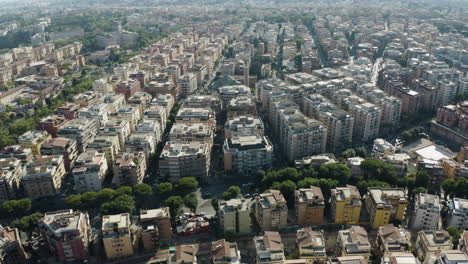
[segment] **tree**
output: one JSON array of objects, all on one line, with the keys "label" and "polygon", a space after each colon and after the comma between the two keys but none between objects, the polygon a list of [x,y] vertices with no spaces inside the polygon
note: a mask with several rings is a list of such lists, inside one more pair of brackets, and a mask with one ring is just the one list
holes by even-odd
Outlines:
[{"label": "tree", "polygon": [[152,195],[153,193],[152,187],[147,184],[143,183],[138,183],[140,184],[136,184],[133,188],[133,191],[136,196],[142,198],[146,198]]},{"label": "tree", "polygon": [[115,199],[109,202],[107,202],[101,205],[101,212],[105,215],[113,214],[128,213],[132,212],[135,208],[135,203],[134,199],[130,196],[126,194],[124,194],[119,196]]},{"label": "tree", "polygon": [[237,198],[239,195],[241,190],[240,189],[238,186],[230,186],[227,191],[224,192],[223,195],[224,200],[228,200]]},{"label": "tree", "polygon": [[77,194],[72,194],[65,198],[65,202],[68,207],[75,209],[79,209],[83,208],[83,205],[81,199],[81,195]]},{"label": "tree", "polygon": [[157,190],[158,194],[163,195],[169,195],[173,190],[173,184],[169,182],[165,182],[157,185]]},{"label": "tree", "polygon": [[418,170],[415,177],[415,186],[419,187],[423,187],[426,188],[429,182],[430,178],[430,176],[428,172],[424,170]]},{"label": "tree", "polygon": [[224,233],[224,237],[226,241],[231,242],[235,241],[236,235],[233,231],[227,231]]},{"label": "tree", "polygon": [[286,180],[280,184],[279,189],[284,196],[286,200],[291,201],[294,196],[294,191],[295,191],[297,187],[295,183],[294,182],[290,180]]},{"label": "tree", "polygon": [[170,197],[164,201],[165,206],[169,207],[171,215],[171,216],[175,217],[177,214],[179,210],[184,203],[183,198],[180,196],[172,196]]},{"label": "tree", "polygon": [[99,205],[97,197],[98,197],[96,192],[87,192],[81,195],[81,200],[83,208],[86,209],[95,208]]},{"label": "tree", "polygon": [[109,188],[105,188],[101,190],[97,193],[97,198],[101,203],[109,201],[113,199],[117,194],[118,193],[114,190]]},{"label": "tree", "polygon": [[115,190],[117,194],[117,196],[126,195],[132,195],[133,191],[131,187],[129,186],[125,186],[121,187]]},{"label": "tree", "polygon": [[37,229],[39,220],[43,217],[43,214],[39,213],[33,213],[33,214],[26,216],[23,217],[12,222],[11,221],[11,226],[12,226],[27,233],[28,237],[31,237],[33,232]]},{"label": "tree", "polygon": [[186,207],[190,208],[192,212],[195,212],[198,206],[198,201],[197,197],[195,193],[190,193],[186,195],[185,195],[183,199],[183,202]]},{"label": "tree", "polygon": [[31,200],[26,198],[26,199],[15,200],[11,200],[3,202],[0,206],[0,213],[1,215],[7,217],[11,217],[23,215],[30,211],[31,209],[32,204]]},{"label": "tree", "polygon": [[26,198],[18,200],[17,205],[16,211],[16,215],[21,215],[26,213],[30,211],[32,206],[32,202],[30,199]]},{"label": "tree", "polygon": [[199,185],[198,181],[193,177],[184,177],[177,182],[175,188],[178,192],[185,193],[193,191],[197,189]]},{"label": "tree", "polygon": [[211,204],[215,211],[218,211],[219,207],[219,201],[217,197],[213,197],[211,200]]},{"label": "tree", "polygon": [[321,166],[320,165],[319,174],[321,178],[329,178],[337,180],[342,184],[346,184],[349,180],[351,177],[351,171],[349,167],[343,164],[339,163],[328,163],[330,164],[325,164]]},{"label": "tree", "polygon": [[382,161],[375,159],[370,158],[361,162],[361,168],[368,180],[374,179],[375,180],[382,181],[386,182],[390,184],[397,184],[398,180],[398,177],[395,170],[393,166]]},{"label": "tree", "polygon": [[453,245],[453,249],[454,249],[458,248],[458,244],[461,234],[463,231],[464,230],[460,230],[453,226],[449,226],[451,227],[447,227],[446,231],[449,233],[452,238]]},{"label": "tree", "polygon": [[348,149],[342,152],[341,156],[344,158],[356,157],[355,156],[357,155],[355,150],[351,148],[349,149]]}]

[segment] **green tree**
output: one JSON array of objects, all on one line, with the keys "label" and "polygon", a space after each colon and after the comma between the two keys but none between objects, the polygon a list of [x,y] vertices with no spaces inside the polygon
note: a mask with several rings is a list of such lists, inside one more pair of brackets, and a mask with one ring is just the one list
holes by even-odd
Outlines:
[{"label": "green tree", "polygon": [[460,230],[453,226],[449,226],[451,227],[447,227],[446,231],[449,233],[452,238],[453,248],[453,249],[457,249],[461,234],[463,231],[464,230]]},{"label": "green tree", "polygon": [[68,207],[75,209],[81,209],[83,208],[83,204],[81,200],[81,195],[77,194],[74,194],[70,195],[65,198],[65,202]]},{"label": "green tree", "polygon": [[342,184],[344,184],[348,183],[348,182],[351,177],[351,171],[349,167],[343,164],[339,163],[331,163],[320,166],[319,173],[320,177],[323,178],[329,178],[337,180]]},{"label": "green tree", "polygon": [[37,229],[39,220],[43,217],[43,214],[39,213],[34,213],[32,214],[13,221],[11,222],[11,226],[17,228],[22,231],[26,232],[29,238],[31,237],[33,232],[38,230]]},{"label": "green tree", "polygon": [[430,178],[430,176],[428,172],[424,170],[418,170],[415,177],[415,185],[418,187],[422,187],[426,188],[429,182]]},{"label": "green tree", "polygon": [[199,185],[198,181],[193,177],[185,177],[181,179],[176,183],[175,188],[178,192],[183,193],[185,193],[193,191],[197,189]]},{"label": "green tree", "polygon": [[115,199],[111,201],[105,203],[101,205],[101,210],[102,214],[106,215],[113,214],[128,213],[132,212],[135,208],[135,203],[134,198],[126,194],[124,194],[119,196]]},{"label": "green tree", "polygon": [[182,197],[180,196],[172,196],[170,197],[164,201],[165,206],[169,207],[171,216],[175,218],[179,210],[184,203],[184,201]]},{"label": "green tree", "polygon": [[157,185],[157,190],[158,194],[165,196],[171,194],[173,190],[173,184],[169,182],[165,182]]},{"label": "green tree", "polygon": [[215,211],[218,211],[219,207],[219,199],[217,197],[213,197],[211,200],[211,204]]},{"label": "green tree", "polygon": [[279,189],[284,196],[287,201],[291,201],[293,199],[294,195],[294,191],[295,191],[297,187],[295,183],[294,182],[290,180],[285,180],[287,181],[284,181],[280,184]]},{"label": "green tree", "polygon": [[234,242],[236,238],[236,234],[232,231],[226,231],[224,234],[224,239],[229,242]]},{"label": "green tree", "polygon": [[132,187],[128,186],[125,186],[121,187],[115,190],[117,194],[117,196],[126,195],[132,195],[133,192]]},{"label": "green tree", "polygon": [[152,195],[153,195],[153,191],[151,187],[147,184],[143,183],[138,183],[140,184],[136,184],[133,188],[133,191],[136,196],[145,199],[143,198],[147,198]]},{"label": "green tree", "polygon": [[393,184],[397,184],[398,180],[397,174],[393,166],[382,161],[375,159],[370,158],[363,161],[360,166],[365,175],[368,180],[375,179],[373,180],[383,181],[393,185]]},{"label": "green tree", "polygon": [[356,151],[354,149],[350,148],[351,149],[346,149],[346,150],[342,152],[341,156],[344,158],[348,158],[357,156]]},{"label": "green tree", "polygon": [[224,192],[223,195],[224,200],[227,200],[234,199],[238,197],[241,191],[239,187],[237,186],[230,186],[227,191]]},{"label": "green tree", "polygon": [[190,209],[191,209],[192,212],[195,212],[198,206],[198,201],[197,197],[195,193],[190,193],[186,195],[185,195],[183,199],[184,205]]},{"label": "green tree", "polygon": [[113,199],[117,194],[118,193],[114,190],[109,188],[105,188],[101,190],[97,193],[97,198],[101,204],[102,203],[107,202]]},{"label": "green tree", "polygon": [[82,205],[84,209],[97,208],[95,207],[99,206],[97,193],[95,192],[87,192],[81,195],[81,199]]}]

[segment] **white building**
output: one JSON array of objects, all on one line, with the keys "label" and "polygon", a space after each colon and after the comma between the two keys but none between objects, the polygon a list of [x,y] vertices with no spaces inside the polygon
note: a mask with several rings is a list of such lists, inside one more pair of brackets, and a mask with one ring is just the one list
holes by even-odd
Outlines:
[{"label": "white building", "polygon": [[418,193],[415,198],[415,205],[411,217],[411,229],[416,230],[430,230],[437,229],[440,217],[441,206],[439,200],[439,196],[423,193]]},{"label": "white building", "polygon": [[104,153],[100,153],[95,150],[91,151],[87,151],[81,154],[78,158],[73,169],[72,173],[74,180],[74,185],[78,192],[97,191],[102,190],[102,184],[108,171],[108,164]]},{"label": "white building", "polygon": [[458,228],[459,229],[468,229],[468,200],[466,199],[457,198],[453,198],[453,200],[449,202],[448,224],[448,226],[454,226]]}]

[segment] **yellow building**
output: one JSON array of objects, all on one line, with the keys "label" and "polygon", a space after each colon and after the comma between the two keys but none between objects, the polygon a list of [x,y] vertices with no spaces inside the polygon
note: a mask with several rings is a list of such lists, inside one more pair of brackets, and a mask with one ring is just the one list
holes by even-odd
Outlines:
[{"label": "yellow building", "polygon": [[87,149],[93,149],[106,154],[107,164],[111,165],[115,162],[117,153],[121,152],[123,146],[120,145],[119,139],[117,135],[111,136],[108,135],[104,136],[96,136],[93,142],[89,143],[87,147]]},{"label": "yellow building", "polygon": [[370,217],[371,228],[377,228],[387,224],[394,220],[398,220],[402,221],[404,219],[406,207],[408,202],[406,198],[406,194],[405,189],[401,188],[391,188],[369,187],[367,194],[365,204]]},{"label": "yellow building", "polygon": [[346,224],[356,224],[359,222],[362,204],[361,200],[361,196],[357,188],[351,185],[347,185],[346,187],[338,187],[331,190],[331,213],[335,223]]},{"label": "yellow building", "polygon": [[40,156],[40,150],[42,145],[50,139],[51,139],[51,135],[49,134],[45,131],[37,130],[32,130],[34,131],[29,131],[18,137],[18,142],[22,147],[31,148],[34,156]]},{"label": "yellow building", "polygon": [[103,216],[102,223],[102,237],[105,251],[108,259],[122,258],[134,255],[134,240],[133,235],[130,228],[131,224],[130,220],[130,216],[127,212],[122,214],[114,215],[109,215]]}]

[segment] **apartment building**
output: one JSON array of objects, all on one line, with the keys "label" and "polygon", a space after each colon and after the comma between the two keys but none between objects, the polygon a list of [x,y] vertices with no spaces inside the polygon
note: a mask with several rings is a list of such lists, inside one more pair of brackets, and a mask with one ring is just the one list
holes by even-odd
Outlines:
[{"label": "apartment building", "polygon": [[99,131],[99,135],[102,136],[117,136],[119,141],[119,146],[121,147],[125,146],[125,144],[129,137],[131,133],[130,121],[124,118],[111,118],[104,127],[102,127]]},{"label": "apartment building", "polygon": [[183,98],[187,97],[192,94],[198,89],[198,85],[196,76],[192,73],[187,73],[183,75],[177,80],[177,93],[178,97],[183,97]]},{"label": "apartment building", "polygon": [[389,256],[383,259],[382,263],[395,264],[420,264],[420,262],[418,260],[412,253],[408,252],[395,252],[390,254],[389,255]]},{"label": "apartment building", "polygon": [[169,117],[169,113],[170,113],[175,103],[175,101],[174,96],[173,96],[170,94],[159,94],[155,97],[154,97],[151,103],[153,105],[161,106],[165,109],[166,117],[167,118]]},{"label": "apartment building", "polygon": [[410,227],[414,230],[433,230],[438,228],[441,210],[441,205],[439,200],[439,196],[423,193],[416,194],[414,208],[412,212],[410,217],[411,221]]},{"label": "apartment building", "polygon": [[243,136],[251,136],[253,135],[264,136],[264,126],[263,122],[260,118],[252,116],[237,116],[227,120],[225,124],[225,138],[229,138]]},{"label": "apartment building", "polygon": [[289,161],[297,160],[305,156],[310,156],[316,154],[325,153],[327,137],[327,128],[319,121],[304,116],[298,109],[289,112],[288,110],[280,110],[279,114],[280,116],[280,127],[278,136],[281,149]]},{"label": "apartment building", "polygon": [[250,88],[244,85],[231,85],[227,86],[223,86],[218,89],[218,93],[220,97],[222,103],[222,107],[225,108],[228,106],[230,101],[234,98],[240,96],[245,96],[250,95]]},{"label": "apartment building", "polygon": [[324,210],[325,206],[324,197],[320,187],[311,186],[308,188],[301,188],[295,191],[295,202],[297,222],[300,225],[323,225]]},{"label": "apartment building", "polygon": [[81,118],[91,119],[95,120],[96,123],[98,128],[102,127],[103,126],[108,122],[109,118],[110,111],[108,105],[104,103],[97,103],[81,108],[78,112],[78,117]]},{"label": "apartment building", "polygon": [[211,259],[211,263],[216,264],[241,264],[241,255],[236,242],[228,242],[224,239],[216,241],[211,243],[211,253],[210,251]]},{"label": "apartment building", "polygon": [[296,237],[296,245],[298,249],[299,253],[299,259],[305,259],[309,264],[316,263],[322,264],[326,262],[325,240],[322,231],[313,231],[311,227],[305,227],[297,230]]},{"label": "apartment building", "polygon": [[126,119],[129,121],[131,130],[132,132],[135,131],[137,125],[139,121],[142,117],[138,108],[129,105],[125,105],[116,110],[116,116],[120,118]]},{"label": "apartment building", "polygon": [[374,139],[378,137],[379,133],[381,118],[381,108],[371,103],[356,104],[358,105],[350,104],[349,107],[349,112],[354,118],[354,128],[353,135],[355,139],[366,142]]},{"label": "apartment building", "polygon": [[132,133],[126,142],[124,151],[127,152],[142,152],[144,153],[147,160],[149,160],[151,154],[155,152],[156,150],[156,145],[157,147],[156,141],[153,135],[145,133]]},{"label": "apartment building", "polygon": [[246,115],[257,116],[257,112],[256,105],[252,97],[248,96],[244,95],[246,96],[241,96],[235,97],[229,101],[228,105],[224,107],[227,113],[227,118],[229,119],[238,116],[244,116]]},{"label": "apartment building", "polygon": [[98,191],[102,189],[102,184],[104,181],[109,169],[109,165],[107,161],[105,153],[101,153],[96,150],[88,150],[79,155],[79,156],[72,171],[72,173],[74,180],[74,185],[78,193],[79,192]]},{"label": "apartment building", "polygon": [[107,258],[110,259],[124,258],[126,257],[133,256],[134,252],[134,235],[131,229],[131,221],[130,216],[127,212],[122,214],[112,215],[106,215],[102,217],[102,238],[105,251]]},{"label": "apartment building", "polygon": [[172,238],[171,223],[170,216],[170,212],[168,207],[163,207],[163,208],[147,210],[140,210],[140,219],[143,230],[148,230],[152,228],[157,228],[158,236],[159,240],[169,240]]},{"label": "apartment building", "polygon": [[173,142],[203,142],[211,145],[213,144],[214,132],[211,126],[209,126],[205,123],[177,123],[173,125],[169,134],[169,140]]},{"label": "apartment building", "polygon": [[221,228],[224,233],[228,232],[232,232],[236,234],[247,234],[251,233],[251,220],[250,213],[253,200],[247,199],[231,199],[226,201],[220,201],[218,208],[219,220]]},{"label": "apartment building", "polygon": [[63,124],[60,128],[58,134],[59,137],[63,137],[75,140],[77,143],[78,152],[80,153],[84,152],[90,142],[91,144],[98,132],[98,128],[96,122],[92,119],[78,118],[69,121]]},{"label": "apartment building", "polygon": [[135,152],[133,153],[121,153],[117,154],[115,162],[113,165],[113,174],[112,185],[116,187],[127,186],[131,186],[143,182],[144,177],[146,176],[146,172],[147,166],[145,154],[142,152]]},{"label": "apartment building", "polygon": [[136,107],[139,109],[141,117],[143,114],[144,110],[148,108],[152,100],[152,96],[150,94],[143,92],[137,92],[134,94],[129,98],[128,97],[127,103],[131,106]]},{"label": "apartment building", "polygon": [[113,164],[116,158],[117,153],[121,152],[122,148],[122,146],[120,145],[118,136],[116,135],[111,136],[111,135],[107,136],[97,135],[94,140],[88,144],[86,151],[91,150],[95,150],[107,154],[105,155],[108,164]]},{"label": "apartment building", "polygon": [[26,132],[20,136],[18,138],[18,142],[22,147],[29,148],[31,149],[34,156],[40,156],[40,150],[42,145],[50,139],[51,139],[51,135],[45,131],[39,130],[32,130]]},{"label": "apartment building", "polygon": [[140,134],[145,134],[147,133],[153,136],[157,145],[161,140],[161,136],[164,131],[162,129],[159,123],[159,121],[150,119],[142,119],[138,124],[136,128],[135,133]]},{"label": "apartment building", "polygon": [[214,113],[212,109],[210,108],[192,108],[182,107],[177,114],[175,119],[177,124],[178,123],[205,123],[210,126],[215,127],[216,125],[216,121]]},{"label": "apartment building", "polygon": [[406,195],[405,189],[401,188],[391,188],[369,187],[367,193],[365,202],[367,211],[370,217],[371,228],[377,228],[387,224],[391,221],[396,220],[402,221],[405,215],[405,211],[408,203]]},{"label": "apartment building", "polygon": [[159,165],[161,176],[168,178],[169,181],[174,182],[184,177],[198,177],[203,178],[209,176],[211,149],[211,144],[207,144],[202,142],[192,142],[184,143],[172,142],[168,141],[164,147],[161,153],[159,161]]},{"label": "apartment building", "polygon": [[39,130],[43,130],[50,134],[53,137],[57,137],[57,134],[60,126],[68,120],[63,116],[55,115],[51,115],[47,117],[45,117],[38,123],[37,128]]},{"label": "apartment building", "polygon": [[258,264],[262,263],[267,264],[283,264],[285,260],[284,248],[283,245],[280,234],[277,232],[266,231],[263,236],[258,236],[254,237],[255,254],[256,256],[255,263]]},{"label": "apartment building", "polygon": [[0,158],[0,200],[2,202],[15,199],[17,196],[17,191],[20,187],[19,184],[20,178],[24,173],[24,168],[19,159],[12,157],[10,158]]},{"label": "apartment building", "polygon": [[344,230],[340,230],[338,234],[337,245],[337,253],[341,256],[361,256],[365,258],[366,264],[368,262],[371,254],[371,244],[370,244],[367,232],[363,227],[359,226],[352,226],[351,228]]},{"label": "apartment building", "polygon": [[330,208],[331,216],[335,223],[344,224],[358,224],[360,219],[362,204],[361,200],[361,196],[356,186],[348,185],[345,187],[337,187],[331,190]]},{"label": "apartment building", "polygon": [[456,227],[459,229],[468,229],[468,200],[454,197],[453,199],[448,202],[448,206],[449,208],[448,212],[447,225]]},{"label": "apartment building", "polygon": [[267,193],[263,193],[255,197],[254,216],[257,222],[262,229],[266,231],[273,230],[277,230],[286,227],[287,225],[288,207],[285,199],[281,192],[277,190],[271,190]]},{"label": "apartment building", "polygon": [[104,94],[100,99],[101,102],[107,104],[109,112],[112,114],[115,114],[119,108],[125,105],[126,105],[125,95],[114,93],[106,93],[108,94]]},{"label": "apartment building", "polygon": [[32,161],[34,157],[31,149],[30,148],[26,148],[19,145],[12,145],[4,148],[0,150],[0,158],[11,158],[13,157],[19,159],[23,164]]},{"label": "apartment building", "polygon": [[146,120],[154,120],[158,122],[159,124],[160,130],[160,134],[162,135],[167,125],[167,118],[169,118],[169,116],[170,112],[166,112],[166,108],[163,106],[158,105],[154,105],[152,104],[149,108],[144,111],[143,118]]},{"label": "apartment building", "polygon": [[51,156],[44,156],[35,159],[30,163],[26,165],[26,170],[23,176],[20,177],[20,183],[23,187],[27,196],[32,199],[59,194],[63,179],[66,173],[65,169],[63,156],[59,155],[55,155]]},{"label": "apartment building", "polygon": [[366,261],[364,257],[360,256],[347,256],[343,257],[329,258],[327,264],[366,264],[369,262],[367,261]]},{"label": "apartment building", "polygon": [[338,107],[320,94],[312,94],[304,97],[302,110],[305,115],[311,118],[314,118],[322,122],[327,127],[327,149],[331,151],[341,148],[352,141],[354,125],[354,117],[344,110]]},{"label": "apartment building", "polygon": [[464,264],[468,263],[468,257],[465,253],[460,251],[461,250],[444,250],[435,258],[436,259],[430,263],[433,264],[438,263],[443,264]]},{"label": "apartment building", "polygon": [[260,169],[268,169],[272,167],[273,155],[273,146],[266,136],[250,135],[252,136],[240,136],[226,139],[223,146],[224,158],[224,166],[225,172],[243,175],[255,174]]},{"label": "apartment building", "polygon": [[418,258],[425,263],[429,263],[429,260],[434,256],[439,254],[443,250],[451,250],[453,247],[452,243],[452,239],[449,233],[444,230],[433,229],[431,230],[427,230],[419,231],[418,234],[415,246]]},{"label": "apartment building", "polygon": [[115,93],[122,94],[124,95],[126,100],[136,93],[137,92],[141,91],[141,85],[139,81],[137,80],[126,80],[119,83],[118,83],[115,89]]},{"label": "apartment building", "polygon": [[405,229],[396,227],[392,224],[388,224],[378,228],[377,241],[377,247],[381,256],[388,257],[391,253],[398,252],[405,252],[409,250],[409,242],[410,244],[409,235]]},{"label": "apartment building", "polygon": [[458,248],[463,252],[468,255],[468,230],[466,230],[462,232],[459,242],[459,244]]},{"label": "apartment building", "polygon": [[51,254],[56,256],[60,262],[71,262],[88,260],[89,252],[89,242],[91,234],[91,228],[88,214],[68,209],[69,210],[64,210],[45,213],[38,226],[42,236],[46,242],[49,250]]},{"label": "apartment building", "polygon": [[26,254],[23,247],[21,240],[20,233],[17,228],[13,228],[6,226],[4,227],[0,225],[0,263],[8,264],[13,263],[23,264],[27,263]]},{"label": "apartment building", "polygon": [[64,116],[66,119],[71,120],[76,118],[78,114],[78,110],[80,109],[80,105],[73,103],[66,103],[63,105],[58,107],[56,111],[59,116]]},{"label": "apartment building", "polygon": [[40,151],[42,155],[63,155],[64,159],[64,163],[66,171],[70,171],[73,167],[75,162],[78,157],[78,151],[77,144],[75,140],[63,137],[57,137],[51,139],[43,144]]}]

